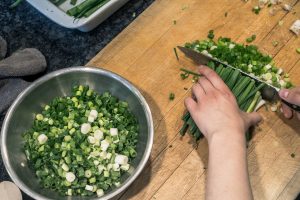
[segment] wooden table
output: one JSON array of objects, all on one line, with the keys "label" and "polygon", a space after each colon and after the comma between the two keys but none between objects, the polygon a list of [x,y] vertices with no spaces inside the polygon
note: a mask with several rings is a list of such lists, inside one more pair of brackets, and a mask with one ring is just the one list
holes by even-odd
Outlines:
[{"label": "wooden table", "polygon": [[[178,62],[174,55],[173,48],[186,42],[206,38],[208,30],[213,29],[217,37],[222,36],[230,37],[237,42],[244,42],[247,37],[256,34],[257,38],[254,42],[263,51],[273,56],[277,64],[289,72],[294,83],[300,86],[300,55],[295,52],[296,48],[300,47],[300,39],[288,30],[290,26],[300,15],[300,4],[292,0],[285,1],[295,5],[291,12],[280,10],[273,17],[269,13],[269,9],[263,9],[259,15],[255,15],[251,10],[258,1],[251,1],[246,3],[240,0],[157,0],[91,61],[86,65],[101,67],[117,73],[129,80],[140,89],[151,107],[155,128],[155,138],[151,157],[145,169],[139,177],[122,196],[121,199],[135,199],[139,200],[152,199],[166,200],[181,199],[191,200],[204,199],[205,189],[206,168],[208,160],[208,154],[207,143],[205,139],[201,140],[196,150],[190,137],[180,137],[178,132],[182,124],[180,118],[185,109],[183,103],[184,99],[191,94],[184,87],[191,88],[192,84],[191,80],[181,80],[179,68],[183,66],[196,71],[194,64],[179,53],[180,60]],[[280,199],[285,200],[294,199],[300,191],[300,121],[283,119],[280,114],[261,109],[260,112],[265,120],[257,129],[248,149],[248,155],[249,171],[254,197],[260,200]],[[176,96],[174,101],[169,100],[169,92],[174,92]],[[279,41],[278,46],[274,47],[271,41]],[[290,157],[293,152],[295,157]],[[226,18],[224,12],[228,13]]]}]

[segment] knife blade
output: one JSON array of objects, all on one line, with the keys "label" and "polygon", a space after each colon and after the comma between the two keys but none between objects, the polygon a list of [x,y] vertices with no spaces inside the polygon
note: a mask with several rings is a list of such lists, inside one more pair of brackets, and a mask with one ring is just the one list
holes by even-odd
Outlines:
[{"label": "knife blade", "polygon": [[257,82],[262,83],[263,83],[267,86],[263,88],[262,94],[263,98],[269,100],[274,100],[272,101],[279,99],[288,106],[292,109],[299,112],[300,110],[300,106],[295,105],[288,102],[283,99],[280,98],[278,93],[280,90],[280,88],[274,86],[262,80],[261,80],[257,77],[247,73],[224,62],[210,56],[206,54],[198,52],[194,50],[184,47],[180,46],[176,47],[182,52],[189,58],[193,60],[196,64],[201,65],[207,65],[208,62],[213,61],[217,63],[222,64],[223,66],[232,68],[232,69],[240,71],[240,73],[251,78]]}]

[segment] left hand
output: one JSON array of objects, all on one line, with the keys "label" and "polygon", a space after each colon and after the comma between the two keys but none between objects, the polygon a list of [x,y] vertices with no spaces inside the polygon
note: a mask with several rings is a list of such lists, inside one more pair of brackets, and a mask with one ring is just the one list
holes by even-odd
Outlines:
[{"label": "left hand", "polygon": [[211,69],[204,66],[200,66],[199,71],[202,76],[197,83],[193,86],[192,91],[195,97],[195,100],[190,97],[185,100],[185,104],[192,117],[199,128],[209,142],[215,135],[223,137],[231,137],[233,138],[242,136],[244,139],[244,135],[250,126],[257,124],[261,120],[261,116],[255,112],[249,114],[240,110],[237,104],[235,97],[227,86],[219,76]]}]

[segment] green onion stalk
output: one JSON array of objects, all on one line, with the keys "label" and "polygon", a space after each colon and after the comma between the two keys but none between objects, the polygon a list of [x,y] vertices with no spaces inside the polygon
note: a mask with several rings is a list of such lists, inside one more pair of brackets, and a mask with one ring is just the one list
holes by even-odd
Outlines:
[{"label": "green onion stalk", "polygon": [[[69,0],[69,3],[74,6],[74,7],[66,11],[68,12],[66,12],[69,16],[73,16],[76,20],[77,19],[84,17],[86,18],[90,16],[91,15],[111,0],[86,0],[81,3],[77,5],[77,0]],[[68,0],[50,0],[50,2],[57,6],[59,6],[67,1]],[[15,0],[15,1],[10,7],[10,8],[14,8],[18,6],[23,0]]]},{"label": "green onion stalk", "polygon": [[11,7],[9,8],[14,8],[18,6],[23,0],[15,0],[15,2],[9,6]]},{"label": "green onion stalk", "polygon": [[67,14],[71,16],[74,16],[75,18],[88,17],[107,3],[110,0],[87,0],[72,8],[67,11]]}]

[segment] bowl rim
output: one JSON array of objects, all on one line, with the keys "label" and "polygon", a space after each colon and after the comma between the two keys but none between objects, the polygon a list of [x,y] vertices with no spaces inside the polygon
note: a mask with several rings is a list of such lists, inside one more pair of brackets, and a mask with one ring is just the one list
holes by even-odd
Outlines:
[{"label": "bowl rim", "polygon": [[48,198],[32,190],[25,184],[23,182],[12,169],[11,164],[8,158],[8,151],[6,147],[7,133],[8,125],[11,118],[13,114],[17,107],[26,96],[40,85],[44,83],[49,80],[61,75],[74,72],[85,72],[101,74],[107,75],[117,80],[126,87],[130,89],[139,100],[145,112],[148,125],[148,136],[149,138],[147,142],[144,154],[141,160],[136,168],[134,173],[125,180],[122,184],[122,186],[117,188],[113,192],[102,197],[94,198],[97,199],[109,199],[118,195],[125,191],[127,187],[133,183],[140,174],[146,165],[148,160],[149,159],[153,144],[154,133],[154,129],[152,116],[150,108],[147,102],[138,89],[134,85],[124,78],[117,74],[111,71],[105,69],[87,66],[76,66],[57,70],[47,74],[33,82],[22,92],[18,96],[10,107],[4,119],[1,131],[1,136],[0,140],[1,148],[1,154],[4,165],[10,177],[17,186],[24,192],[28,195],[36,199],[46,200]]}]

